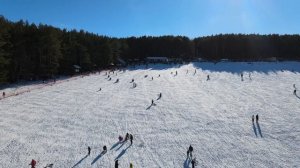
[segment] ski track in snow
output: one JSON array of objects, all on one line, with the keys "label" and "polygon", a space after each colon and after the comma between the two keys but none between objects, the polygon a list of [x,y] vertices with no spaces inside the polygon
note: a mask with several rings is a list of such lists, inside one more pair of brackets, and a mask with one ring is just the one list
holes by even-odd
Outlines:
[{"label": "ski track in snow", "polygon": [[[108,81],[105,71],[97,74],[57,83],[51,86],[47,86],[22,94],[0,100],[0,167],[6,168],[27,167],[31,159],[38,160],[37,168],[44,167],[48,164],[53,163],[55,168],[77,168],[100,167],[109,168],[114,166],[114,160],[119,159],[120,167],[128,167],[131,161],[135,167],[156,168],[175,168],[179,167],[188,168],[186,156],[187,147],[191,144],[194,148],[193,156],[198,160],[198,167],[300,167],[300,99],[293,95],[293,84],[300,88],[300,63],[290,63],[254,63],[250,65],[245,63],[221,63],[217,64],[203,63],[181,65],[177,66],[161,65],[138,66],[134,68],[125,69],[125,73],[118,71],[117,75],[111,74],[112,81]],[[132,147],[129,141],[123,144],[118,144],[118,135],[125,136],[126,132],[133,134],[134,138]],[[260,115],[259,123],[252,124],[251,115]],[[86,157],[88,145],[92,147],[91,155]],[[108,149],[107,153],[100,155],[105,144]],[[28,85],[19,87],[25,90],[36,86]],[[137,87],[132,89],[131,79],[135,80]],[[159,92],[163,93],[162,98],[157,100]],[[240,72],[244,72],[244,82],[240,76]],[[156,105],[150,106],[152,98]],[[7,93],[15,88],[6,88]],[[210,75],[210,80],[206,81],[206,75]],[[251,81],[247,72],[251,72]],[[193,74],[196,68],[198,73]],[[119,83],[113,83],[118,79]],[[101,91],[97,92],[101,86]]]}]

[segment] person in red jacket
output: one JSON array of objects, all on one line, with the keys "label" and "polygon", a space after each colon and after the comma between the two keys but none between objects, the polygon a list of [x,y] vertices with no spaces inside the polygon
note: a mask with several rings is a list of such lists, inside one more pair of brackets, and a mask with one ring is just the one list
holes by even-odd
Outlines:
[{"label": "person in red jacket", "polygon": [[31,165],[31,168],[35,168],[36,164],[36,162],[33,158],[31,162],[29,165]]}]

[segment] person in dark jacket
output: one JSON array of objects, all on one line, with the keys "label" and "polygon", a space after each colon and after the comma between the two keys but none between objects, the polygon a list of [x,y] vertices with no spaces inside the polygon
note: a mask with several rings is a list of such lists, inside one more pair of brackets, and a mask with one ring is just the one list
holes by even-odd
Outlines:
[{"label": "person in dark jacket", "polygon": [[119,168],[118,167],[119,164],[117,159],[115,162],[115,168]]},{"label": "person in dark jacket", "polygon": [[258,122],[259,118],[258,113],[256,116],[256,122]]},{"label": "person in dark jacket", "polygon": [[89,145],[88,148],[88,155],[90,155],[91,149]]},{"label": "person in dark jacket", "polygon": [[125,141],[127,141],[129,138],[129,133],[126,133],[125,137]]},{"label": "person in dark jacket", "polygon": [[190,145],[189,148],[190,158],[192,158],[193,147]]},{"label": "person in dark jacket", "polygon": [[104,144],[103,148],[103,152],[107,152],[107,148]]},{"label": "person in dark jacket", "polygon": [[132,134],[131,134],[129,136],[130,138],[130,142],[132,146],[133,136]]}]

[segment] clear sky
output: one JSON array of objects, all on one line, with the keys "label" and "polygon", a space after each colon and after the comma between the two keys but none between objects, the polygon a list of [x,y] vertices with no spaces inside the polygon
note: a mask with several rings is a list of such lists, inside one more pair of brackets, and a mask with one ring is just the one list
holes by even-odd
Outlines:
[{"label": "clear sky", "polygon": [[183,35],[191,38],[215,34],[226,33],[248,33],[269,34],[273,33],[284,34],[300,34],[300,0],[0,0],[0,14],[10,20],[15,21],[22,19],[27,20],[31,23],[33,22],[37,24],[42,23],[51,25],[62,28],[73,29],[81,29],[102,35],[106,35],[114,37],[121,37],[151,35],[151,36],[170,35]]}]

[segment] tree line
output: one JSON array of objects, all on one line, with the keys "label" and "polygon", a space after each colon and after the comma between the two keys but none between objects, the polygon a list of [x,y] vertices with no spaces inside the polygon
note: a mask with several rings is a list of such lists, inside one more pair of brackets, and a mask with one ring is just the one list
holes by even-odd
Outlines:
[{"label": "tree line", "polygon": [[109,37],[83,31],[60,29],[52,26],[43,24],[35,25],[22,20],[15,22],[11,22],[0,15],[0,83],[16,82],[20,80],[32,80],[52,78],[58,75],[70,75],[74,74],[74,69],[73,65],[77,65],[81,67],[80,72],[88,72],[109,67],[112,63],[116,63],[119,58],[129,62],[133,60],[143,61],[146,57],[160,56],[185,60],[192,60],[196,58],[202,58],[211,61],[218,61],[221,59],[229,59],[235,61],[260,61],[270,57],[276,57],[285,60],[300,60],[300,35],[266,35],[222,34],[190,39],[184,36],[166,36],[154,37],[150,36],[119,38]]}]

